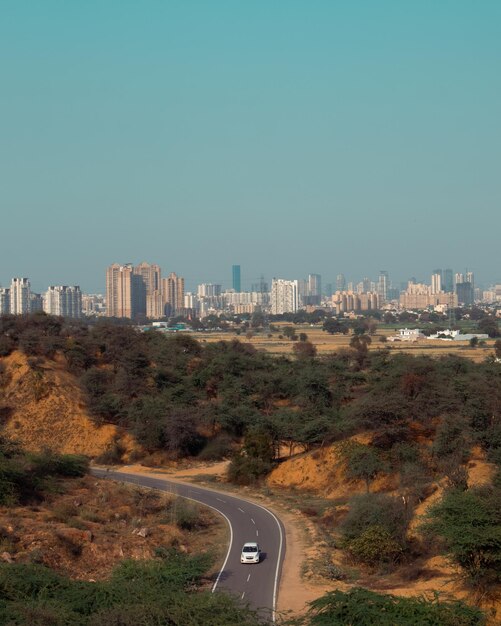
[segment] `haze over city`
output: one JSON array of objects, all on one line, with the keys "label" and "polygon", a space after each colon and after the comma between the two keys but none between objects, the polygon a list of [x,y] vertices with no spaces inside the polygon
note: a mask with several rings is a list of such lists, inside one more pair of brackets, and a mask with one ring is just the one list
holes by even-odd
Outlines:
[{"label": "haze over city", "polygon": [[493,0],[475,6],[468,2],[372,3],[293,2],[236,4],[231,2],[151,3],[111,3],[7,2],[0,7],[0,56],[3,60],[0,111],[2,142],[2,257],[0,281],[5,287],[13,276],[29,276],[35,289],[42,290],[49,284],[80,284],[85,291],[104,291],[104,268],[113,263],[152,261],[183,275],[190,290],[199,282],[230,284],[229,266],[241,262],[245,289],[261,275],[295,277],[318,271],[330,283],[340,271],[354,281],[386,269],[396,281],[427,278],[434,267],[469,268],[484,285],[500,281],[498,236],[501,224],[499,163],[501,91],[499,22],[501,5]]}]

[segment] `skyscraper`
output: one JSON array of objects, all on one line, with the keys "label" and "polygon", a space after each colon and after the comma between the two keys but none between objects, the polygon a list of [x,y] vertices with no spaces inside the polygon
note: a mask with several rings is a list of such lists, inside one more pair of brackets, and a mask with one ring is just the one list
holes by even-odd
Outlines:
[{"label": "skyscraper", "polygon": [[434,270],[432,275],[431,278],[431,293],[433,294],[437,294],[441,292],[442,290],[442,270]]},{"label": "skyscraper", "polygon": [[241,269],[240,265],[233,265],[232,268],[232,287],[235,292],[241,292]]},{"label": "skyscraper", "polygon": [[6,288],[0,288],[0,315],[9,314],[10,312],[10,289]]},{"label": "skyscraper", "polygon": [[443,289],[445,292],[452,293],[454,290],[453,273],[452,269],[445,269],[443,273]]},{"label": "skyscraper", "polygon": [[108,317],[113,317],[134,319],[139,315],[145,315],[146,311],[146,290],[143,278],[140,274],[135,274],[132,264],[113,264],[107,269],[106,276],[106,313]]},{"label": "skyscraper", "polygon": [[387,294],[389,286],[389,281],[388,272],[384,270],[381,270],[379,276],[377,287],[378,300],[380,305],[385,303],[387,299]]},{"label": "skyscraper", "polygon": [[27,278],[13,278],[11,283],[10,292],[10,314],[26,314],[30,312],[31,291],[29,279]]},{"label": "skyscraper", "polygon": [[291,312],[296,312],[298,309],[299,289],[299,285],[297,280],[290,281],[282,279],[274,279],[272,280],[271,297],[271,313],[275,315]]},{"label": "skyscraper", "polygon": [[336,290],[339,291],[344,291],[346,288],[346,280],[344,274],[341,273],[337,275],[336,280]]},{"label": "skyscraper", "polygon": [[184,307],[184,278],[178,277],[176,273],[170,273],[166,279],[162,279],[162,288],[165,310],[165,314],[168,315],[178,314]]},{"label": "skyscraper", "polygon": [[151,264],[144,262],[134,267],[134,274],[140,276],[144,285],[145,295],[145,303],[144,312],[149,319],[157,319],[164,316],[164,305],[161,290],[161,268],[156,264]]}]

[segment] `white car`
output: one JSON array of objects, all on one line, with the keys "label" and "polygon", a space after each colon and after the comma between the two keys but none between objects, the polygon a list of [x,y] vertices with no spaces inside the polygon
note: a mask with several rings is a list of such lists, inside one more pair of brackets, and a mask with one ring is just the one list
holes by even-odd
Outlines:
[{"label": "white car", "polygon": [[241,556],[241,563],[259,563],[261,554],[259,546],[256,542],[248,542],[243,545]]}]

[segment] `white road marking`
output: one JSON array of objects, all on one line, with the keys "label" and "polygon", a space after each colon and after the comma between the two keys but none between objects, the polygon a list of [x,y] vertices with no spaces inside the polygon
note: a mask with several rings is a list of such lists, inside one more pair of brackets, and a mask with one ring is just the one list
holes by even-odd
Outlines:
[{"label": "white road marking", "polygon": [[245,513],[245,511],[239,507],[238,506],[238,510],[243,513]]},{"label": "white road marking", "polygon": [[247,578],[247,582],[249,582],[251,574],[249,574]]},{"label": "white road marking", "polygon": [[226,503],[226,501],[218,497],[217,499],[216,497],[217,500],[221,502]]},{"label": "white road marking", "polygon": [[256,530],[256,536],[259,536],[259,532],[260,531]]},{"label": "white road marking", "polygon": [[254,525],[255,523],[255,521],[252,517],[251,520]]},{"label": "white road marking", "polygon": [[242,594],[241,599],[243,599],[245,595],[245,590]]}]

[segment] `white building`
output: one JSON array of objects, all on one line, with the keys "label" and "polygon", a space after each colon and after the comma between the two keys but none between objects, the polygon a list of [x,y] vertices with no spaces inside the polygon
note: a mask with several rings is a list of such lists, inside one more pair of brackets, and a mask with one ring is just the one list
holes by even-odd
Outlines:
[{"label": "white building", "polygon": [[20,314],[26,314],[30,312],[30,299],[31,292],[29,278],[13,278],[11,283],[10,294],[10,313],[15,315]]},{"label": "white building", "polygon": [[297,311],[298,309],[299,287],[298,280],[291,281],[283,279],[274,279],[272,280],[271,299],[271,313],[274,315]]},{"label": "white building", "polygon": [[44,311],[48,314],[58,316],[74,318],[82,318],[82,294],[79,286],[49,286],[44,299]]}]

